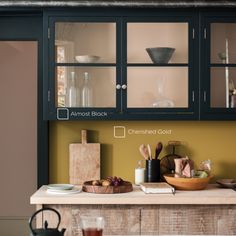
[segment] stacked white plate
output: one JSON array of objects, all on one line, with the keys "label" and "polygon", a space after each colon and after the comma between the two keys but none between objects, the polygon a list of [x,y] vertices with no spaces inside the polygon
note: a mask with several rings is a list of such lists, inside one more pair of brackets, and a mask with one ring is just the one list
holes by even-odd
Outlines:
[{"label": "stacked white plate", "polygon": [[81,192],[81,188],[79,188],[73,185],[69,184],[51,184],[47,185],[47,193],[54,194],[73,194]]}]

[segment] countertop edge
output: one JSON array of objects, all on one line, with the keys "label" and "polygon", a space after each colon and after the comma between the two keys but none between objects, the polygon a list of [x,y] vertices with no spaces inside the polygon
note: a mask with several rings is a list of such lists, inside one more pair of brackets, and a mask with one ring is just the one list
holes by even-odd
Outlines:
[{"label": "countertop edge", "polygon": [[78,205],[143,205],[236,205],[236,192],[230,189],[224,189],[216,188],[216,185],[209,185],[206,190],[196,191],[177,191],[175,195],[171,194],[146,194],[139,189],[138,187],[134,187],[134,191],[129,193],[121,194],[104,194],[82,193],[67,195],[54,195],[46,193],[46,186],[43,186],[36,192],[31,196],[30,201],[31,204],[45,204]]},{"label": "countertop edge", "polygon": [[48,200],[49,201],[43,201],[43,203],[39,200],[40,201],[35,200],[31,201],[30,204],[35,205],[137,205],[141,206],[150,205],[236,205],[235,199],[230,199],[232,200],[226,199],[222,201],[222,199],[216,198],[217,199],[212,199],[212,201],[211,203],[202,201],[194,202],[187,200],[189,201],[182,201],[184,200],[178,201],[165,202],[163,201],[153,201],[155,202],[150,201],[149,203],[145,202],[135,202],[123,201],[119,202],[117,201],[111,202],[113,201],[107,202],[101,201],[100,203],[99,201],[93,202],[83,201],[79,202],[75,201],[76,202],[58,201],[57,202]]}]

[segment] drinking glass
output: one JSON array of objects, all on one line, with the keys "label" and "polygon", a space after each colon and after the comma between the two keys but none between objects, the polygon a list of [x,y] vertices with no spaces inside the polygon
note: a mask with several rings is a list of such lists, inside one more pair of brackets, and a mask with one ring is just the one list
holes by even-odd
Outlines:
[{"label": "drinking glass", "polygon": [[104,218],[100,216],[81,216],[80,219],[80,225],[82,230],[83,236],[102,236],[104,227]]}]

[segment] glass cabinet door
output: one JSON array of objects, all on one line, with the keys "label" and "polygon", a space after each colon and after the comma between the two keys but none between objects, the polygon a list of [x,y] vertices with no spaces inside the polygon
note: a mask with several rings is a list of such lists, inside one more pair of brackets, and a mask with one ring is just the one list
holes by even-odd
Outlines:
[{"label": "glass cabinet door", "polygon": [[[47,95],[47,105],[50,119],[97,119],[91,115],[97,112],[104,113],[107,119],[138,119],[142,120],[146,118],[145,113],[154,114],[150,119],[163,119],[171,113],[177,115],[171,119],[178,119],[182,117],[194,119],[198,105],[198,90],[196,81],[198,74],[193,71],[195,61],[194,52],[194,46],[197,42],[194,37],[195,18],[188,15],[176,16],[153,16],[145,15],[133,16],[104,17],[96,16],[86,17],[73,15],[69,16],[53,16],[49,18],[49,33],[49,59],[45,62],[50,65],[48,73],[49,81],[44,82],[49,89]],[[160,116],[156,117],[157,112]]]},{"label": "glass cabinet door", "polygon": [[116,108],[116,80],[117,74],[116,65],[117,61],[116,48],[116,23],[112,22],[55,22],[55,36],[54,40],[55,62],[55,101],[56,107],[89,108]]},{"label": "glass cabinet door", "polygon": [[127,22],[127,108],[189,108],[189,90],[190,86],[189,81],[189,23],[185,22],[173,22],[169,23],[165,22]]},{"label": "glass cabinet door", "polygon": [[210,108],[236,108],[236,45],[236,23],[211,23],[210,26],[210,82]]}]

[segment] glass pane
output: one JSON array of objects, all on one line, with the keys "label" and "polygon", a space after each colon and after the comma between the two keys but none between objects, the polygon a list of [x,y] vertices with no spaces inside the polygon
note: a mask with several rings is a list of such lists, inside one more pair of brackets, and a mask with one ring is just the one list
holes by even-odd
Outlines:
[{"label": "glass pane", "polygon": [[236,23],[212,23],[211,26],[211,63],[236,63]]},{"label": "glass pane", "polygon": [[[184,63],[188,63],[188,23],[127,23],[127,59],[128,63]],[[146,48],[158,48],[156,49],[151,49],[152,56],[154,61],[152,61],[149,55],[146,50]]]},{"label": "glass pane", "polygon": [[74,63],[72,62],[87,63],[116,63],[116,23],[77,23],[67,22],[65,23],[59,22],[55,24],[55,46],[56,58],[57,62],[67,62]]},{"label": "glass pane", "polygon": [[56,101],[57,107],[102,107],[107,108],[111,107],[116,107],[116,68],[100,67],[57,67],[56,75],[57,81],[56,86],[57,94]]},{"label": "glass pane", "polygon": [[188,107],[188,67],[180,67],[182,68],[174,67],[169,68],[163,67],[154,68],[128,67],[127,88],[127,103],[128,107],[133,108],[151,108],[155,107],[164,108],[170,107],[178,108],[182,107],[184,108]]},{"label": "glass pane", "polygon": [[236,107],[236,87],[235,89],[236,81],[236,68],[230,67],[225,67],[221,68],[219,67],[215,68],[211,68],[211,82],[210,86],[211,90],[211,102],[210,100],[211,107],[220,108],[232,108]]}]

